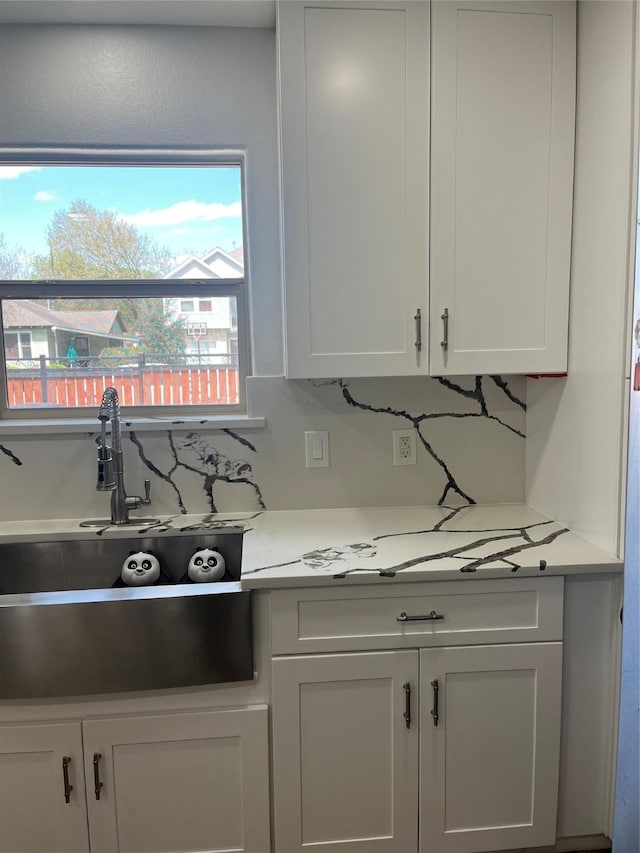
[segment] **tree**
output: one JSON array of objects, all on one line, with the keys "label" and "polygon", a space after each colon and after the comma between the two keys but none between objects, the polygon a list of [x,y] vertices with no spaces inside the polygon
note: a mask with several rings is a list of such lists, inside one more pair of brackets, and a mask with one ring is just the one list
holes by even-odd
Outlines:
[{"label": "tree", "polygon": [[27,255],[21,248],[12,248],[7,243],[4,234],[0,233],[0,280],[14,280],[27,279],[31,278],[32,272],[32,258]]},{"label": "tree", "polygon": [[[172,312],[167,312],[167,306],[162,299],[145,298],[136,300],[136,327],[140,332],[144,349],[150,353],[165,354],[179,354],[184,353],[185,345],[185,328],[183,319]],[[144,337],[141,333],[144,329]]]},{"label": "tree", "polygon": [[[35,261],[35,277],[41,279],[77,279],[84,280],[107,279],[143,279],[160,278],[173,265],[169,250],[160,246],[111,211],[100,211],[83,200],[75,200],[67,210],[60,210],[55,213],[47,232],[50,250],[49,256],[39,256]],[[184,325],[181,319],[164,311],[164,304],[161,298],[123,297],[118,299],[96,298],[54,300],[54,307],[66,310],[86,310],[115,309],[119,311],[129,333],[139,336],[142,348],[149,353],[181,353],[184,349]]]},{"label": "tree", "polygon": [[47,232],[50,250],[49,257],[38,257],[36,264],[40,278],[97,279],[130,279],[159,278],[172,266],[172,260],[168,250],[157,245],[151,238],[143,234],[112,211],[100,211],[83,200],[75,200],[68,210],[60,210],[55,213]]}]

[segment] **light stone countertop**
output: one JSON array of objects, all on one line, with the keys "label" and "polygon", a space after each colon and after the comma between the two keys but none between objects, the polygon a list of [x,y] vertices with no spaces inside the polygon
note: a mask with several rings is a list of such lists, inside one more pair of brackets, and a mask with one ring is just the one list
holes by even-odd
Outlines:
[{"label": "light stone countertop", "polygon": [[243,528],[242,587],[248,589],[332,585],[338,583],[395,583],[405,581],[441,580],[613,572],[622,572],[623,562],[525,505],[432,507],[350,508],[312,510],[247,512],[170,516],[153,525],[108,526],[96,529],[79,527],[79,519],[0,522],[0,544],[19,541],[38,541],[145,536],[170,536],[212,532],[227,528]]},{"label": "light stone countertop", "polygon": [[551,575],[578,573],[621,572],[623,565],[620,559],[590,544],[561,525],[522,505],[475,506],[455,507],[409,507],[266,512],[247,524],[243,544],[242,586],[247,589],[354,583],[395,583],[399,581],[441,580]]}]

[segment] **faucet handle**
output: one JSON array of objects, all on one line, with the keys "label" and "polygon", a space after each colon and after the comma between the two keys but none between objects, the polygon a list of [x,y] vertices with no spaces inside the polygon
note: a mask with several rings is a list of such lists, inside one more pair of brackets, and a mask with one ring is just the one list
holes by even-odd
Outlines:
[{"label": "faucet handle", "polygon": [[151,491],[151,483],[150,479],[144,479],[144,485],[145,497],[140,500],[143,505],[151,505],[151,499],[150,495]]}]

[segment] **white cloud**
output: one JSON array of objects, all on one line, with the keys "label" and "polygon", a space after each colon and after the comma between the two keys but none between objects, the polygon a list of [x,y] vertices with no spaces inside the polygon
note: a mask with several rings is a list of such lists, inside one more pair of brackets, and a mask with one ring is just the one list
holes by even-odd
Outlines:
[{"label": "white cloud", "polygon": [[196,221],[210,221],[227,218],[240,217],[242,213],[241,202],[235,202],[227,205],[219,203],[203,203],[193,200],[179,202],[167,208],[155,210],[147,210],[128,215],[121,215],[122,219],[135,226],[159,226],[176,225]]},{"label": "white cloud", "polygon": [[42,190],[35,193],[34,200],[41,202],[47,202],[56,200],[59,197],[54,193],[47,190]]},{"label": "white cloud", "polygon": [[22,166],[17,165],[13,166],[0,166],[0,180],[16,179],[21,175],[27,173],[40,171],[41,167],[35,166]]}]

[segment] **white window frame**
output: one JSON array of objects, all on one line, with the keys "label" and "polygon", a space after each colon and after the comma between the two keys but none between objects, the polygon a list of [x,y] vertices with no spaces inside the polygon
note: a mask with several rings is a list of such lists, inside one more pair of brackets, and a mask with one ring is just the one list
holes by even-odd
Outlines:
[{"label": "white window frame", "polygon": [[[9,333],[15,336],[17,340],[18,360],[33,360],[33,342],[32,333],[29,331],[17,331]],[[31,354],[27,356],[24,355],[24,349],[25,345],[21,337],[26,335],[28,337],[29,341],[27,345]]]},{"label": "white window frame", "polygon": [[[3,299],[52,299],[66,296],[76,298],[101,296],[113,298],[122,297],[148,297],[184,299],[195,298],[235,297],[238,317],[238,403],[225,405],[197,405],[162,407],[150,405],[121,407],[126,418],[165,419],[170,422],[181,417],[197,417],[206,414],[209,420],[230,415],[242,416],[247,413],[246,382],[250,367],[250,349],[248,241],[245,152],[241,149],[130,149],[120,148],[98,149],[66,149],[22,149],[14,151],[0,150],[0,165],[103,165],[167,167],[188,166],[227,166],[240,168],[241,194],[243,217],[244,276],[230,279],[71,280],[53,279],[26,282],[0,280],[0,313]],[[0,322],[0,423],[27,419],[36,420],[84,421],[95,414],[91,407],[43,407],[24,409],[9,408],[7,396],[7,373],[2,322]]]}]

